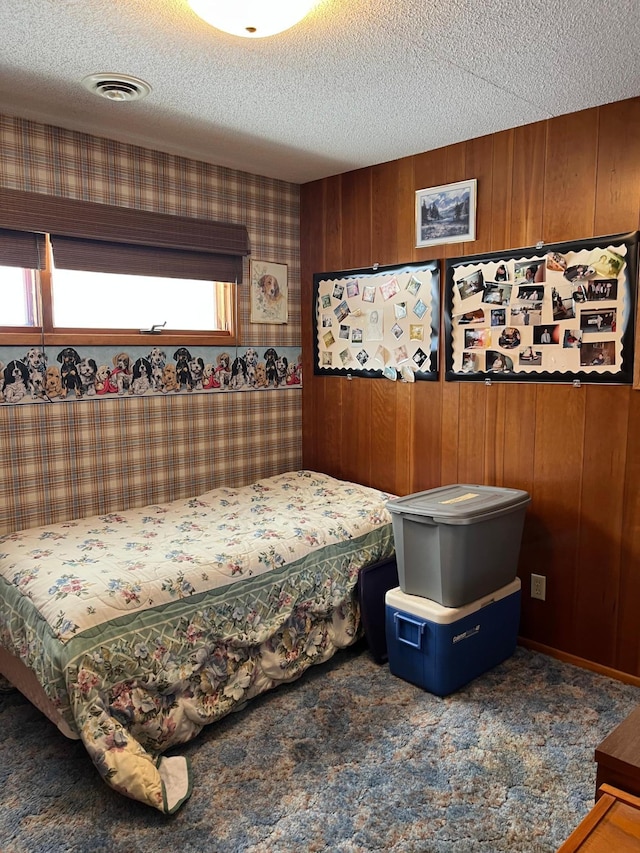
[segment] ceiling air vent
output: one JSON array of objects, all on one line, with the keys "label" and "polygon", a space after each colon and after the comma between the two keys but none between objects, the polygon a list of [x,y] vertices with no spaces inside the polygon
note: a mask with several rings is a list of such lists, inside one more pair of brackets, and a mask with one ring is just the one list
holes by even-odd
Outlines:
[{"label": "ceiling air vent", "polygon": [[89,75],[82,80],[82,84],[90,91],[99,96],[118,102],[138,100],[148,95],[151,90],[151,86],[141,79],[125,75],[109,73],[98,73]]}]

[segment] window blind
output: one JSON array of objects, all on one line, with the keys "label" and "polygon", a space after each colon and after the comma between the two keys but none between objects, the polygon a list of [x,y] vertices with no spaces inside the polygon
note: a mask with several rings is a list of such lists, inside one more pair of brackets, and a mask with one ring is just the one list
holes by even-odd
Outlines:
[{"label": "window blind", "polygon": [[0,265],[5,266],[18,267],[30,269],[43,269],[45,264],[45,238],[43,234],[32,233],[23,231],[18,231],[0,228]]},{"label": "window blind", "polygon": [[25,232],[38,241],[46,232],[51,235],[55,264],[63,268],[238,282],[242,281],[242,258],[250,252],[248,233],[244,225],[171,215],[15,190],[0,188],[0,227],[10,228],[12,233]]}]

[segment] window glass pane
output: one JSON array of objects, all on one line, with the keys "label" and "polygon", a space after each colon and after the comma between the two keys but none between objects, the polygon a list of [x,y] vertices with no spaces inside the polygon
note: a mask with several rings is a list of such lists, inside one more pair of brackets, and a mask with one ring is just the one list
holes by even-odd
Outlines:
[{"label": "window glass pane", "polygon": [[31,271],[15,267],[0,266],[0,326],[27,326],[31,327],[37,324],[35,305],[35,294],[34,283],[35,279]]},{"label": "window glass pane", "polygon": [[161,278],[55,269],[52,276],[54,326],[60,328],[111,329],[149,329],[154,325],[161,325],[166,322],[165,330],[213,331],[219,329],[215,282]]}]

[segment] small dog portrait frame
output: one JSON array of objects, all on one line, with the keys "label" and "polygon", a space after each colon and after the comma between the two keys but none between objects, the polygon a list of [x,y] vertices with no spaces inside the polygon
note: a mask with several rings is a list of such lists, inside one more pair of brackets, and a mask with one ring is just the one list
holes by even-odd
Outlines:
[{"label": "small dog portrait frame", "polygon": [[288,320],[288,302],[287,265],[251,259],[250,264],[250,300],[251,310],[250,319],[251,323],[276,324],[286,324]]}]

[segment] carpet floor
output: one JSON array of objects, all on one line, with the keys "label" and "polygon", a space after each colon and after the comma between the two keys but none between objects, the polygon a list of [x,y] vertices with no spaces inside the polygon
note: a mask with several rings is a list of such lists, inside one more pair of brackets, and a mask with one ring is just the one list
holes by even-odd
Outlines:
[{"label": "carpet floor", "polygon": [[81,743],[69,741],[16,691],[0,694],[0,850],[4,853],[161,853],[168,850],[183,853],[307,853],[313,851],[397,851],[401,853],[553,853],[593,805],[595,782],[594,746],[640,703],[640,689],[518,647],[512,658],[449,697],[438,698],[391,675],[388,666],[376,666],[365,644],[361,642],[308,672],[301,680],[262,696],[241,711],[208,728],[180,751],[192,759],[193,795],[177,814],[169,817],[113,792],[101,781]]}]

